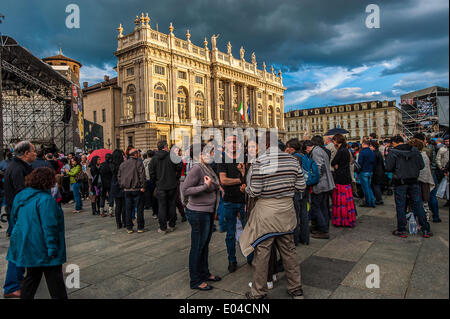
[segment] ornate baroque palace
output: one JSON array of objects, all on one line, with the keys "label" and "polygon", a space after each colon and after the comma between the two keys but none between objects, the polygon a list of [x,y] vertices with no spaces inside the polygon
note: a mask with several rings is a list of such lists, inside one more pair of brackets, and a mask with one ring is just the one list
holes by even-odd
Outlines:
[{"label": "ornate baroque palace", "polygon": [[[219,51],[217,47],[218,35],[212,35],[210,50],[206,36],[202,47],[192,44],[190,30],[186,31],[185,40],[175,37],[172,22],[169,27],[169,34],[164,34],[151,28],[149,16],[142,14],[140,18],[136,15],[134,32],[124,35],[122,25],[118,27],[118,47],[115,54],[118,59],[117,68],[118,86],[122,88],[122,112],[117,134],[120,138],[120,147],[126,147],[129,143],[144,150],[156,146],[157,140],[166,139],[169,143],[177,142],[188,136],[192,137],[194,125],[199,125],[203,128],[213,127],[222,129],[230,127],[278,128],[282,133],[284,129],[284,90],[281,71],[276,74],[272,66],[267,72],[265,63],[262,64],[262,70],[258,69],[255,53],[251,53],[251,62],[245,61],[245,50],[241,46],[239,58],[233,58],[230,41],[227,45],[227,53]],[[183,133],[172,138],[171,134],[176,128]],[[243,117],[238,109],[242,102],[243,108]]]}]

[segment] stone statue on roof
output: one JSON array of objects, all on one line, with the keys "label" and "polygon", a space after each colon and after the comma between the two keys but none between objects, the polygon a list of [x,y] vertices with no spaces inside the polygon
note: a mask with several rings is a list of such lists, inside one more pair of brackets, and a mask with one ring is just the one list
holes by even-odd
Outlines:
[{"label": "stone statue on roof", "polygon": [[256,64],[256,57],[254,52],[252,52],[251,58],[252,64]]},{"label": "stone statue on roof", "polygon": [[217,35],[213,34],[213,36],[211,38],[212,49],[215,49],[216,47],[216,42],[217,38],[221,35],[219,34]]},{"label": "stone statue on roof", "polygon": [[230,56],[232,53],[232,46],[230,42],[228,42],[227,45],[227,52]]},{"label": "stone statue on roof", "polygon": [[119,37],[122,37],[123,35],[123,28],[121,23],[117,29],[119,32]]},{"label": "stone statue on roof", "polygon": [[240,52],[240,56],[241,60],[244,60],[245,51],[243,47],[241,45]]}]

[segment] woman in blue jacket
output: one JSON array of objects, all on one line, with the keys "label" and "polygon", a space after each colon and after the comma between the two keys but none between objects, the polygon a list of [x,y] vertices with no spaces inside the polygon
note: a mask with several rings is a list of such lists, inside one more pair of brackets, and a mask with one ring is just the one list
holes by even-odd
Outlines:
[{"label": "woman in blue jacket", "polygon": [[10,218],[12,229],[10,240],[10,245],[7,256],[7,260],[27,269],[21,292],[21,299],[33,299],[38,288],[43,274],[45,275],[46,281],[52,299],[67,299],[67,293],[64,281],[62,267],[66,260],[65,232],[63,211],[52,196],[50,190],[56,183],[54,170],[47,168],[37,168],[24,179],[26,188],[17,194],[13,203]]}]

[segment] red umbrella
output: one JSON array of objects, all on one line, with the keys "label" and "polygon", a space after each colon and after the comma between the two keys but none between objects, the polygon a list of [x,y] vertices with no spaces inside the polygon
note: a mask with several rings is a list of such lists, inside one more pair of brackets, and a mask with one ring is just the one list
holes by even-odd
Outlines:
[{"label": "red umbrella", "polygon": [[97,149],[99,150],[95,150],[88,156],[88,160],[91,161],[92,158],[96,156],[99,156],[99,162],[101,163],[105,161],[105,158],[106,154],[112,154],[112,150],[106,149]]}]

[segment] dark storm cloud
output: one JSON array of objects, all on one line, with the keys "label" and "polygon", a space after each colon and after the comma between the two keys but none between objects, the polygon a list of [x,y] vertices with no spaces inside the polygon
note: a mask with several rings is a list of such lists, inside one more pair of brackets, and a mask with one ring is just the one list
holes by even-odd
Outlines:
[{"label": "dark storm cloud", "polygon": [[[220,34],[218,45],[222,51],[226,51],[226,42],[231,41],[234,57],[239,56],[239,47],[244,45],[247,61],[254,50],[260,68],[264,60],[268,66],[273,65],[281,68],[283,72],[296,71],[303,65],[340,66],[351,68],[365,64],[369,65],[397,59],[400,63],[383,74],[402,72],[448,70],[448,2],[410,0],[388,1],[377,1],[347,0],[343,1],[295,0],[286,1],[240,0],[142,1],[105,0],[93,1],[31,1],[17,0],[2,4],[2,12],[6,17],[1,27],[3,33],[9,34],[36,54],[43,54],[62,46],[65,54],[89,65],[115,64],[116,60],[113,54],[117,46],[117,25],[122,22],[125,34],[132,32],[134,16],[143,12],[149,12],[153,29],[158,24],[160,31],[166,33],[170,22],[174,23],[176,37],[184,38],[187,28],[192,35],[191,40],[197,45],[201,46],[206,35],[209,43],[211,34]],[[371,3],[379,4],[381,12],[381,29],[367,29],[365,25],[365,7]],[[81,14],[81,28],[68,30],[65,26],[65,7],[71,3],[79,4]]]}]

